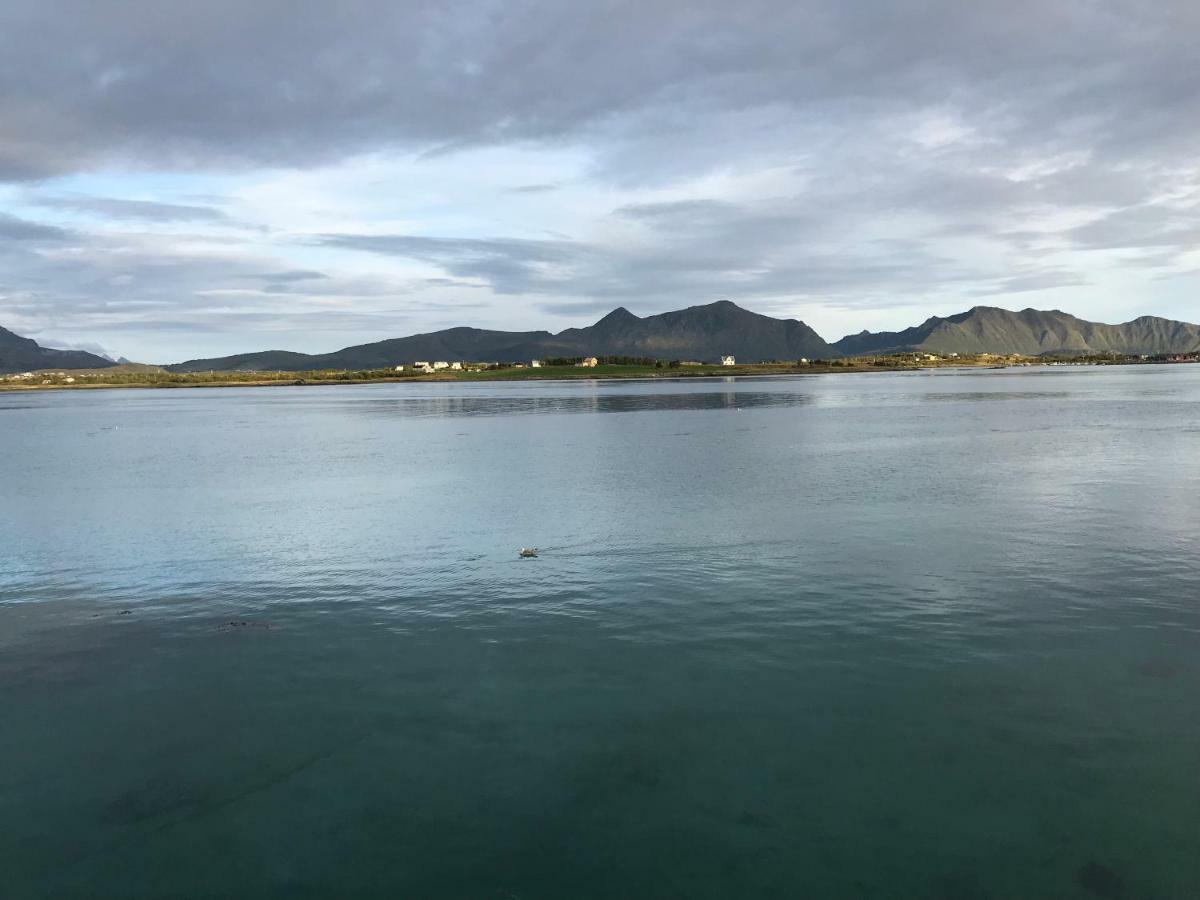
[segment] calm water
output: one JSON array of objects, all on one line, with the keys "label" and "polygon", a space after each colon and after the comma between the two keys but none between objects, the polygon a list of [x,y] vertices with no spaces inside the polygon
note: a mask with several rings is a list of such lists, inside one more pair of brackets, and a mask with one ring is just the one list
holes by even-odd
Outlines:
[{"label": "calm water", "polygon": [[[684,381],[0,394],[0,896],[548,898],[915,897],[1200,897],[1200,365]],[[539,560],[517,560],[520,545],[542,547]]]}]

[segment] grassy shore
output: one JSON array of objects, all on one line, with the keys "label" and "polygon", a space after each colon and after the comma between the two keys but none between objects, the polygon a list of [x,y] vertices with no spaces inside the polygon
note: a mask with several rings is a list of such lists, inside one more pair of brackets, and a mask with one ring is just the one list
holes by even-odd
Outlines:
[{"label": "grassy shore", "polygon": [[[589,368],[573,366],[514,367],[454,370],[445,369],[434,373],[398,372],[391,368],[350,371],[175,373],[156,366],[134,365],[100,369],[39,371],[30,377],[0,376],[0,391],[73,390],[128,388],[183,388],[359,384],[372,383],[501,382],[525,380],[568,380],[677,378],[787,375],[918,370],[943,367],[985,367],[1042,365],[1065,361],[1030,357],[1000,357],[988,355],[932,360],[914,358],[912,354],[894,355],[804,363],[767,363],[730,366],[706,365],[601,365]],[[1139,360],[1082,358],[1068,361],[1078,364],[1112,364]]]}]

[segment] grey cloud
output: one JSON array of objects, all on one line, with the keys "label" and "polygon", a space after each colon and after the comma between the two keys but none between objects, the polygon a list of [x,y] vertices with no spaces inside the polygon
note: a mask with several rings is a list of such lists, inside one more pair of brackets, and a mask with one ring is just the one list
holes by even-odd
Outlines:
[{"label": "grey cloud", "polygon": [[55,349],[84,351],[105,357],[115,361],[117,357],[112,354],[102,345],[91,341],[77,342],[60,340],[40,334],[36,337],[42,346]]},{"label": "grey cloud", "polygon": [[500,294],[550,295],[556,298],[545,308],[560,311],[579,302],[581,309],[631,299],[657,305],[714,296],[816,296],[850,305],[880,302],[883,292],[994,276],[959,270],[951,261],[938,258],[916,242],[863,242],[860,246],[836,249],[805,246],[794,220],[780,214],[759,215],[731,205],[724,229],[707,220],[705,238],[679,241],[676,217],[684,207],[636,212],[637,216],[659,220],[664,236],[648,245],[615,246],[558,240],[452,238],[405,235],[323,235],[314,239],[323,246],[349,248],[418,260],[439,266],[454,277],[480,279]]},{"label": "grey cloud", "polygon": [[629,204],[615,209],[614,214],[641,221],[664,222],[693,221],[697,219],[711,219],[717,217],[725,217],[738,208],[733,203],[711,199],[702,198],[676,201],[665,201]]},{"label": "grey cloud", "polygon": [[285,283],[326,279],[330,277],[324,273],[313,270],[284,270],[270,273],[254,273],[248,277],[279,283]]},{"label": "grey cloud", "polygon": [[478,278],[487,281],[499,293],[525,293],[533,286],[555,278],[547,273],[547,266],[575,265],[587,249],[567,241],[504,238],[494,239],[461,239],[403,235],[346,235],[330,234],[320,236],[315,240],[323,246],[365,251],[429,262],[442,267],[455,278]]},{"label": "grey cloud", "polygon": [[407,235],[326,234],[318,237],[317,241],[322,245],[439,262],[449,262],[496,259],[521,259],[527,262],[553,262],[568,259],[574,251],[573,245],[566,241],[535,240],[511,238],[480,239],[472,238],[447,238]]},{"label": "grey cloud", "polygon": [[728,147],[733,130],[720,127],[727,112],[753,125],[767,119],[876,120],[898,111],[945,103],[969,112],[999,140],[1035,143],[1047,148],[1088,144],[1104,154],[1126,156],[1152,144],[1185,154],[1200,122],[1200,91],[1192,55],[1200,16],[1191,2],[1165,0],[1141,7],[1109,0],[1084,5],[1072,0],[991,0],[968,4],[947,0],[901,5],[881,0],[853,3],[766,0],[641,3],[618,0],[565,4],[544,0],[477,0],[449,6],[370,0],[335,6],[298,6],[286,0],[213,0],[205,5],[128,0],[109,2],[8,0],[0,42],[0,173],[9,178],[35,177],[123,159],[195,167],[318,162],[383,147],[428,148],[571,138],[613,150],[671,138],[680,122],[687,126],[671,160],[677,166],[719,164],[728,154],[706,159],[705,147]]},{"label": "grey cloud", "polygon": [[0,212],[0,240],[7,241],[26,241],[30,242],[45,241],[60,241],[66,239],[69,233],[62,228],[29,221]]},{"label": "grey cloud", "polygon": [[1000,279],[994,284],[970,291],[975,296],[985,296],[1031,292],[1069,286],[1085,285],[1090,283],[1086,277],[1078,273],[1064,270],[1048,270],[1012,276]]},{"label": "grey cloud", "polygon": [[81,194],[57,194],[37,197],[33,201],[39,205],[93,214],[115,219],[137,219],[161,222],[191,221],[196,222],[221,222],[227,219],[224,213],[212,207],[106,197],[100,197]]},{"label": "grey cloud", "polygon": [[1070,230],[1065,235],[1083,249],[1099,249],[1175,247],[1190,250],[1200,244],[1200,209],[1180,209],[1158,205],[1142,205],[1114,211],[1097,220]]},{"label": "grey cloud", "polygon": [[272,259],[236,247],[214,246],[205,250],[181,249],[170,236],[74,234],[52,245],[34,245],[39,253],[23,245],[29,242],[0,242],[0,323],[28,333],[50,332],[121,333],[127,330],[163,330],[162,323],[173,322],[176,329],[212,333],[228,332],[227,323],[238,320],[251,329],[264,317],[276,323],[312,321],[324,315],[330,329],[342,322],[364,321],[373,306],[396,310],[412,304],[410,297],[422,285],[372,276],[331,276],[315,271],[272,267]]},{"label": "grey cloud", "polygon": [[561,186],[554,183],[536,183],[516,186],[510,189],[510,192],[521,194],[536,194],[549,193],[558,190]]}]

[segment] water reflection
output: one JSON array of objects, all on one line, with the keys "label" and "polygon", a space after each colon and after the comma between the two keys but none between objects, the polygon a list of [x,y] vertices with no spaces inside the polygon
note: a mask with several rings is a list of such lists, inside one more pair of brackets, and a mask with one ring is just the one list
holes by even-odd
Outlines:
[{"label": "water reflection", "polygon": [[622,394],[599,394],[564,396],[495,396],[395,397],[366,401],[358,408],[372,413],[416,418],[437,417],[482,417],[576,413],[607,413],[732,410],[787,407],[814,403],[814,397],[809,393],[724,391],[699,393]]}]

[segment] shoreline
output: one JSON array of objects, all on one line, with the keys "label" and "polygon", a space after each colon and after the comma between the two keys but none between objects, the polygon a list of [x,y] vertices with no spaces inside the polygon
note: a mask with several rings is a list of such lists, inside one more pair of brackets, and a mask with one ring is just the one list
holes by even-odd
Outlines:
[{"label": "shoreline", "polygon": [[108,382],[36,384],[0,384],[0,392],[20,392],[88,390],[231,388],[244,387],[291,387],[381,384],[405,384],[500,383],[534,381],[591,381],[713,379],[736,377],[769,377],[901,371],[922,371],[918,368],[899,369],[888,367],[847,367],[843,369],[822,367],[814,370],[774,369],[767,371],[747,371],[739,366],[737,371],[722,373],[707,372],[658,374],[642,372],[590,374],[507,375],[500,377],[465,377],[438,375],[365,377],[361,378],[296,378],[284,377],[268,379],[216,381],[134,381],[119,383]]},{"label": "shoreline", "polygon": [[[470,372],[460,371],[429,374],[395,374],[388,370],[364,370],[363,374],[322,373],[320,378],[307,373],[270,373],[274,377],[218,378],[214,376],[233,373],[185,373],[147,372],[125,373],[125,380],[105,381],[103,370],[65,375],[75,379],[71,384],[58,377],[50,383],[31,384],[13,380],[0,380],[0,392],[95,390],[329,386],[383,383],[398,384],[499,383],[522,381],[591,381],[709,379],[741,377],[815,376],[833,374],[864,374],[886,372],[916,372],[980,370],[1127,365],[1163,365],[1184,364],[1138,360],[1047,361],[1029,358],[1005,362],[951,363],[940,365],[843,365],[799,366],[764,364],[723,367],[710,366],[663,369],[640,366],[608,366],[599,371],[560,367],[549,369],[506,369]],[[261,376],[269,373],[247,373]]]}]

